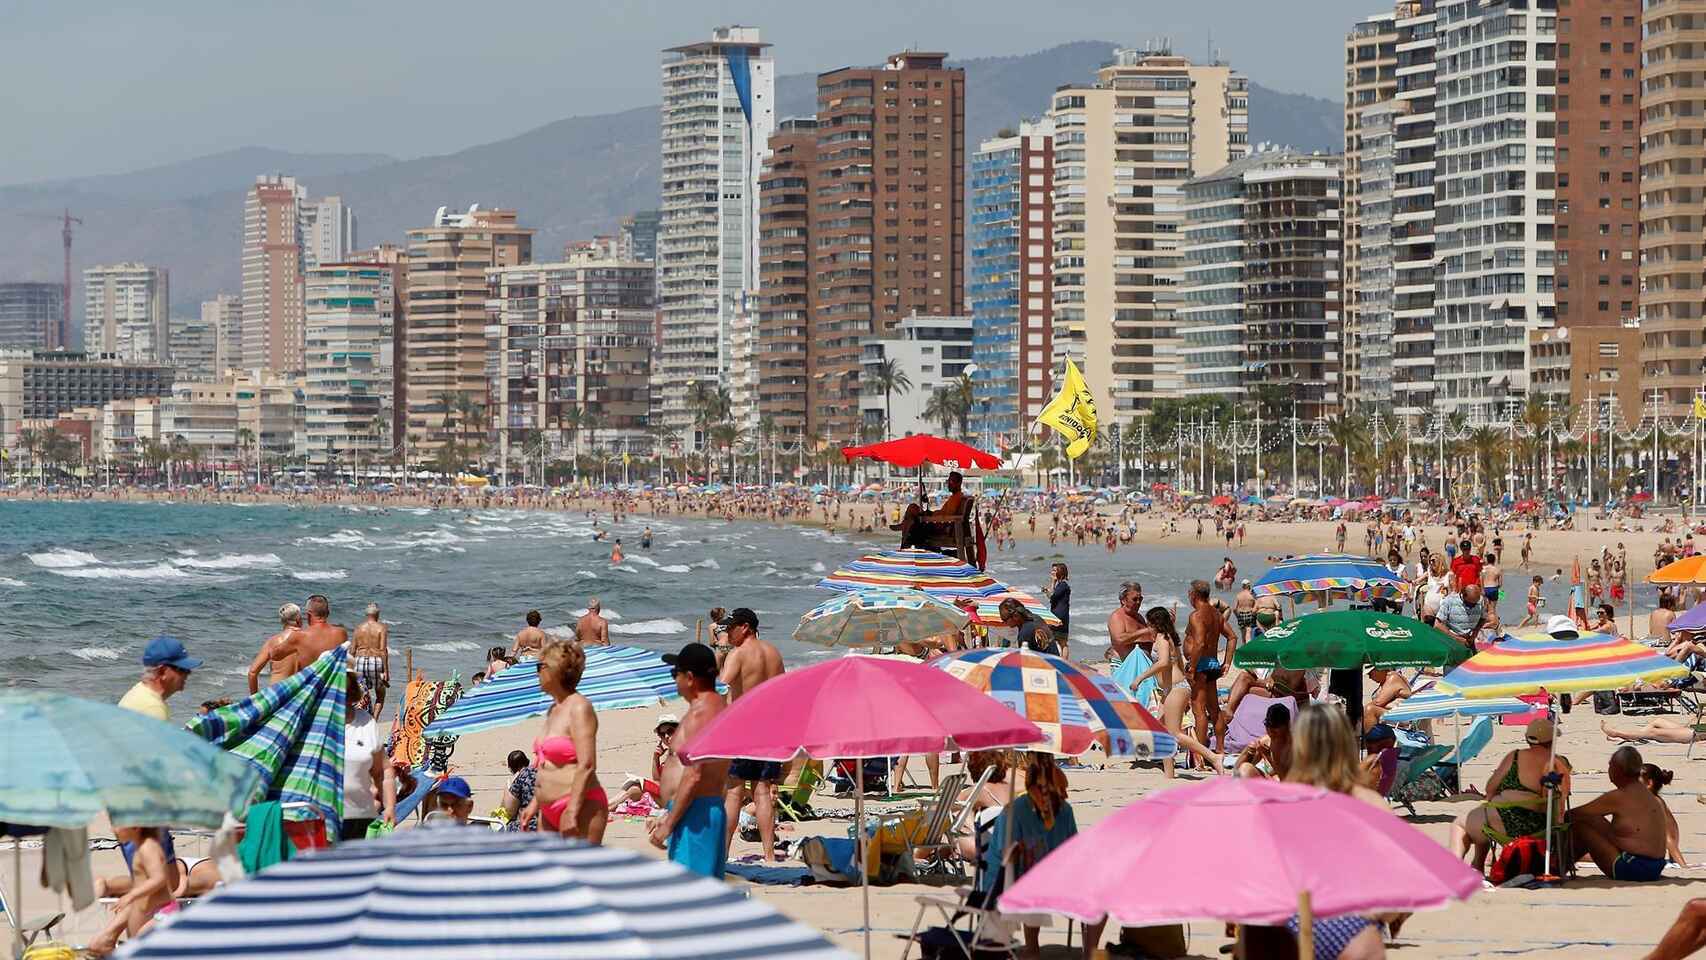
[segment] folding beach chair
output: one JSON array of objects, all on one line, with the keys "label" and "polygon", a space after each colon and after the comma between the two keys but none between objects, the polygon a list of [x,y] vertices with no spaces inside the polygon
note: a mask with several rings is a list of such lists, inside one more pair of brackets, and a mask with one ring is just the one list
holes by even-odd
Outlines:
[{"label": "folding beach chair", "polygon": [[[1002,887],[1001,864],[995,864],[992,876],[988,847],[995,833],[992,822],[978,825],[975,835],[979,854],[976,860],[973,885],[954,888],[952,896],[938,894],[920,895],[914,897],[919,906],[901,960],[909,960],[914,944],[934,946],[941,956],[952,956],[954,951],[967,960],[980,960],[994,956],[1016,957],[1016,946],[1008,926],[993,907]],[[926,916],[933,910],[943,921],[941,926],[920,930]]]},{"label": "folding beach chair", "polygon": [[1461,792],[1461,769],[1480,755],[1491,742],[1494,730],[1494,725],[1491,717],[1484,716],[1476,719],[1462,736],[1460,746],[1438,764],[1436,770],[1451,793]]},{"label": "folding beach chair", "polygon": [[[943,779],[938,793],[930,805],[922,828],[914,840],[914,857],[917,864],[916,875],[960,875],[960,870],[954,865],[955,833],[963,825],[965,817],[956,815],[959,794],[966,784],[967,774],[957,773]],[[987,768],[973,789],[973,798],[993,773],[993,767]],[[973,806],[968,801],[963,807],[968,810]]]},{"label": "folding beach chair", "polygon": [[824,783],[821,761],[812,760],[798,767],[794,784],[781,784],[776,797],[776,810],[778,818],[786,821],[797,822],[814,819],[818,816],[811,806],[810,799],[816,789]]},{"label": "folding beach chair", "polygon": [[1408,815],[1415,815],[1414,803],[1418,801],[1442,799],[1450,794],[1433,768],[1453,750],[1449,744],[1437,744],[1424,749],[1400,765],[1387,799],[1404,806]]}]

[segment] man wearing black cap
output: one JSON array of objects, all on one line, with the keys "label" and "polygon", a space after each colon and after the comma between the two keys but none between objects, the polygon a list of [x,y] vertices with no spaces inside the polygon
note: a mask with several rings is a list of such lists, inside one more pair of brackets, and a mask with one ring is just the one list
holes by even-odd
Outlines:
[{"label": "man wearing black cap", "polygon": [[729,762],[709,759],[684,766],[679,758],[680,749],[700,733],[724,708],[723,698],[716,692],[717,670],[715,654],[705,644],[689,643],[676,655],[664,655],[663,661],[671,666],[678,692],[689,706],[670,741],[669,759],[662,772],[661,783],[674,785],[665,791],[666,813],[655,821],[649,832],[653,845],[668,851],[669,859],[692,872],[719,879],[723,876],[727,857],[727,822],[722,799]]},{"label": "man wearing black cap", "polygon": [[[719,623],[733,649],[725,660],[719,679],[728,687],[730,703],[737,700],[760,684],[785,672],[782,656],[775,647],[758,636],[758,617],[750,608],[736,608]],[[750,781],[764,860],[772,860],[774,851],[775,813],[774,808],[775,784],[781,780],[783,769],[780,763],[751,760],[736,760],[730,764],[725,807],[732,845],[733,832],[738,824],[746,785]]]}]

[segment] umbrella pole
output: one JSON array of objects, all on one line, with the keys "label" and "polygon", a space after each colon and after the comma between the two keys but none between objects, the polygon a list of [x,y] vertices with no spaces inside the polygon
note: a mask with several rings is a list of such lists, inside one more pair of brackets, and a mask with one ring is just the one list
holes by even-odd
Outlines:
[{"label": "umbrella pole", "polygon": [[15,898],[8,913],[12,923],[14,946],[14,956],[22,958],[25,948],[22,930],[22,925],[24,916],[22,902],[23,892],[21,862],[21,837],[12,836],[14,855],[12,891]]},{"label": "umbrella pole", "polygon": [[1299,917],[1298,943],[1299,947],[1299,960],[1313,960],[1314,954],[1313,921],[1313,914],[1310,895],[1307,890],[1301,890],[1298,895]]},{"label": "umbrella pole", "polygon": [[864,800],[863,757],[856,761],[856,848],[862,898],[864,955],[867,960],[871,958],[871,924],[869,907],[868,868],[866,847],[867,843],[866,832],[863,817]]}]

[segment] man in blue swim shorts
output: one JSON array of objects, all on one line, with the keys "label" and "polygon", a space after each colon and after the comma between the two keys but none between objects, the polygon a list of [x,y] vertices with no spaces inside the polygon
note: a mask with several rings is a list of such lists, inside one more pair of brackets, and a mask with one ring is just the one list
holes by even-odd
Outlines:
[{"label": "man in blue swim shorts", "polygon": [[718,669],[714,652],[705,644],[689,643],[677,654],[662,657],[671,666],[679,694],[689,705],[670,742],[669,761],[660,772],[661,793],[668,805],[665,815],[655,820],[649,832],[653,845],[668,851],[669,859],[692,872],[716,879],[724,877],[728,834],[723,799],[729,763],[721,759],[704,759],[684,765],[678,753],[724,709],[724,699],[716,690]]},{"label": "man in blue swim shorts", "polygon": [[1658,880],[1667,862],[1667,818],[1663,802],[1640,782],[1639,774],[1643,761],[1637,749],[1626,745],[1613,752],[1608,765],[1608,775],[1614,788],[1585,805],[1572,809],[1568,815],[1579,856],[1590,856],[1604,875],[1614,880],[1644,882]]}]

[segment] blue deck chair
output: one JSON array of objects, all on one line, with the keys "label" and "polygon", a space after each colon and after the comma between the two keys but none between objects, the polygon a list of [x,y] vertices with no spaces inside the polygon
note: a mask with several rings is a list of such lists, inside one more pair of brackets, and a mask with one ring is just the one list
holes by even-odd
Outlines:
[{"label": "blue deck chair", "polygon": [[398,799],[396,806],[396,820],[400,824],[435,792],[443,777],[431,773],[424,763],[411,772],[416,781],[416,787],[411,793]]}]

